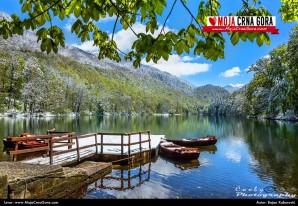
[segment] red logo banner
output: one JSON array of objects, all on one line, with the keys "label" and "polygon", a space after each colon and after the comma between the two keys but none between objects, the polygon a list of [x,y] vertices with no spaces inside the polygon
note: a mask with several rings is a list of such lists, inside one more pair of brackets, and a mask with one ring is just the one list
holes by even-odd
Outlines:
[{"label": "red logo banner", "polygon": [[278,29],[274,26],[202,26],[203,29],[202,32],[271,32],[271,34],[279,34],[279,29]]}]

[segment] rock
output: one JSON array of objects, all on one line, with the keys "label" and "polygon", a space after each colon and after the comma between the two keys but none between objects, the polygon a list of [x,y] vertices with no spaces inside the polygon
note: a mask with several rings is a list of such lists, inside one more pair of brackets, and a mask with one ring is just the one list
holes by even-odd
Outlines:
[{"label": "rock", "polygon": [[7,190],[7,184],[8,186],[7,182],[8,183],[7,179],[7,175],[2,175],[4,174],[0,173],[0,199],[4,199],[7,198],[7,193],[8,195]]},{"label": "rock", "polygon": [[7,175],[8,179],[8,182],[12,183],[13,182],[22,179],[27,179],[35,177],[37,177],[40,175],[44,176],[45,175],[49,174],[62,173],[63,171],[62,167],[60,166],[52,165],[54,166],[48,165],[33,165],[24,163],[16,162],[0,162],[0,169],[1,173],[0,174]]},{"label": "rock", "polygon": [[86,161],[76,166],[75,168],[81,168],[85,170],[87,175],[90,176],[95,174],[101,171],[107,167],[111,167],[111,164],[110,163],[96,162],[90,161]]},{"label": "rock", "polygon": [[[63,167],[59,165],[43,165],[29,164],[17,162],[0,162],[0,198],[7,198],[9,194],[11,199],[51,199],[70,198],[68,197],[76,198],[83,197],[85,191],[91,182],[111,172],[112,168],[111,163],[89,162],[85,162],[78,166],[73,168],[69,167]],[[10,186],[11,192],[9,193],[7,187]]]}]

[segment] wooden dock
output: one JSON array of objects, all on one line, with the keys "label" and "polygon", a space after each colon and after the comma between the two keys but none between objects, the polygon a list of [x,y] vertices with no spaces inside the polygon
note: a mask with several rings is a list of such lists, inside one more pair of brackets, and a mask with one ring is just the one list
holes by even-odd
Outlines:
[{"label": "wooden dock", "polygon": [[[26,138],[25,139],[30,141],[34,141],[37,139],[43,139],[47,144],[47,146],[28,149],[18,149],[17,144],[14,151],[10,151],[10,154],[14,156],[14,161],[17,161],[17,155],[26,154],[39,151],[44,151],[44,156],[22,160],[23,163],[38,164],[61,165],[66,165],[80,161],[91,157],[95,157],[109,161],[116,161],[120,159],[126,159],[131,160],[138,158],[150,157],[152,152],[156,149],[161,139],[164,135],[151,135],[149,130],[144,132],[122,133],[95,133],[83,135],[75,135],[72,133],[62,133],[38,136]],[[22,141],[23,139],[16,138],[12,141]]]}]

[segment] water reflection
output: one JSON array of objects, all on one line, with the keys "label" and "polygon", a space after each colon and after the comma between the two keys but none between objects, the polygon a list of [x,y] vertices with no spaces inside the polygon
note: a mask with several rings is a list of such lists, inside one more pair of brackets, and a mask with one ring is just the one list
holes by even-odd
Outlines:
[{"label": "water reflection", "polygon": [[111,174],[106,176],[95,182],[93,186],[88,186],[90,187],[87,192],[88,193],[89,193],[99,188],[103,189],[118,190],[124,191],[130,189],[132,189],[139,186],[145,182],[145,181],[149,181],[150,177],[151,163],[147,163],[149,164],[139,166],[139,167],[127,170],[119,169],[121,170],[116,170]]},{"label": "water reflection", "polygon": [[[298,194],[297,188],[298,182],[298,123],[250,119],[229,116],[217,117],[187,116],[137,116],[133,117],[113,116],[103,117],[78,117],[40,118],[0,118],[0,149],[2,145],[2,139],[12,135],[18,135],[24,131],[36,134],[45,134],[46,130],[54,127],[59,131],[74,131],[78,134],[85,134],[95,132],[129,132],[149,130],[154,134],[164,134],[168,137],[179,139],[186,138],[196,138],[207,134],[214,135],[219,139],[216,145],[205,147],[199,147],[201,153],[197,163],[193,168],[186,170],[179,168],[178,163],[174,163],[161,157],[155,162],[151,162],[150,179],[138,185],[139,175],[129,184],[136,187],[123,191],[99,188],[90,193],[87,197],[92,199],[92,195],[102,198],[116,198],[120,197],[133,198],[139,198],[141,194],[145,194],[144,198],[163,198],[176,197],[180,195],[202,198],[236,198],[235,188],[239,186],[253,188],[270,188],[274,193],[278,193],[282,190],[291,194]],[[128,178],[130,170],[130,177],[138,174],[139,166],[135,168],[125,168],[123,172],[123,178]],[[11,160],[5,149],[0,155],[0,160]],[[121,169],[116,167],[111,175],[121,178]],[[127,188],[128,182],[126,179],[123,183],[123,188]],[[147,173],[140,176],[142,180],[146,179]],[[113,179],[102,181],[106,184]],[[122,187],[121,182],[114,187]],[[189,167],[185,165],[180,167]]]},{"label": "water reflection", "polygon": [[159,158],[160,158],[166,162],[167,163],[171,163],[176,167],[182,170],[187,170],[197,168],[200,166],[199,160],[198,159],[192,160],[175,160],[166,156],[167,155],[160,154]]},{"label": "water reflection", "polygon": [[[254,162],[251,167],[261,180],[266,181],[268,176],[273,179],[274,184],[270,186],[277,191],[282,190],[289,193],[298,195],[298,156],[297,150],[298,146],[298,141],[297,137],[298,131],[297,124],[287,124],[283,122],[267,121],[254,121],[249,125],[246,124],[244,129],[249,132],[246,135],[246,141],[252,154]],[[252,130],[258,131],[260,136],[256,135]]]},{"label": "water reflection", "polygon": [[[16,158],[18,162],[19,161],[27,159],[30,159],[43,156],[45,153],[45,151],[37,151],[37,152],[22,154],[18,154]],[[9,155],[10,150],[11,151],[14,151],[15,150],[14,147],[10,147],[10,148],[3,147],[3,150],[2,157],[5,157],[6,159],[3,158],[3,160],[9,161],[13,161],[13,155]]]},{"label": "water reflection", "polygon": [[150,181],[151,162],[157,160],[152,159],[145,163],[139,162],[128,165],[113,165],[113,169],[112,173],[105,176],[97,180],[88,186],[85,192],[85,199],[98,198],[102,198],[102,196],[112,198],[116,198],[116,191],[121,191],[132,190],[136,187],[140,187],[144,183]]},{"label": "water reflection", "polygon": [[215,145],[212,145],[208,146],[202,146],[198,147],[200,152],[208,152],[210,154],[215,154],[217,150],[217,146]]}]

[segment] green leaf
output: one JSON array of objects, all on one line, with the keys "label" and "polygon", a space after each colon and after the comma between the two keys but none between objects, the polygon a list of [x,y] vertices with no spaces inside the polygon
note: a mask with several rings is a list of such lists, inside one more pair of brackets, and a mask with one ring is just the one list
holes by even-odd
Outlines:
[{"label": "green leaf", "polygon": [[257,44],[259,47],[263,45],[263,42],[260,34],[256,39]]},{"label": "green leaf", "polygon": [[169,57],[169,54],[166,52],[162,52],[162,58],[166,61],[168,61]]},{"label": "green leaf", "polygon": [[237,32],[233,32],[235,33],[232,33],[231,37],[230,40],[231,38],[231,42],[234,46],[235,45],[239,42],[239,33]]},{"label": "green leaf", "polygon": [[78,34],[82,26],[82,21],[79,19],[77,19],[75,23],[72,25],[71,32],[76,32],[74,33]]},{"label": "green leaf", "polygon": [[242,41],[246,42],[248,38],[247,37],[246,33],[241,33],[243,32],[239,33],[239,36]]},{"label": "green leaf", "polygon": [[81,1],[77,1],[77,2],[74,7],[74,13],[75,17],[77,17],[78,18],[81,14]]},{"label": "green leaf", "polygon": [[136,69],[137,68],[140,66],[140,62],[137,60],[136,59],[133,63],[133,65]]},{"label": "green leaf", "polygon": [[174,47],[174,48],[179,56],[180,55],[183,53],[184,47],[183,43],[180,39],[180,41],[178,41]]},{"label": "green leaf", "polygon": [[58,47],[55,45],[53,45],[53,49],[54,53],[57,53],[58,51]]},{"label": "green leaf", "polygon": [[141,13],[141,17],[142,15],[141,19],[142,23],[146,18],[147,12],[147,8],[145,4],[144,6],[142,6],[140,11]]},{"label": "green leaf", "polygon": [[99,12],[95,7],[92,12],[92,18],[96,21],[98,21],[100,16]]},{"label": "green leaf", "polygon": [[65,16],[65,10],[63,9],[61,9],[59,14],[59,18],[62,20],[64,20]]},{"label": "green leaf", "polygon": [[68,17],[73,11],[76,5],[76,0],[72,0],[69,6],[67,8],[66,6],[65,13]]},{"label": "green leaf", "polygon": [[155,7],[154,11],[159,15],[161,16],[163,12],[164,8],[164,6],[161,1],[162,0],[156,0],[155,3]]},{"label": "green leaf", "polygon": [[40,47],[42,52],[44,52],[46,50],[47,46],[47,44],[45,40],[41,45]]},{"label": "green leaf", "polygon": [[74,11],[75,18],[76,16],[78,18],[79,17],[81,13],[80,8],[75,8]]},{"label": "green leaf", "polygon": [[247,33],[247,37],[252,43],[254,41],[255,37],[255,33],[251,32],[252,33]]},{"label": "green leaf", "polygon": [[54,45],[54,44],[51,39],[47,39],[46,42],[47,40],[47,49],[46,50],[48,55],[50,53],[52,49],[52,45]]},{"label": "green leaf", "polygon": [[151,59],[151,55],[147,55],[146,58],[146,62],[149,62]]},{"label": "green leaf", "polygon": [[264,41],[266,44],[267,45],[269,46],[271,41],[269,35],[267,33],[263,33],[263,37]]}]

